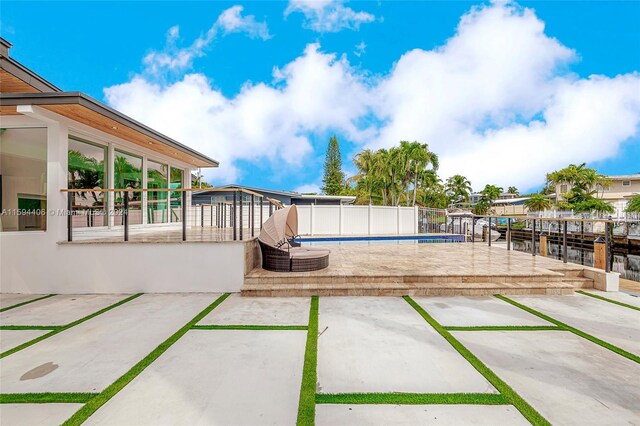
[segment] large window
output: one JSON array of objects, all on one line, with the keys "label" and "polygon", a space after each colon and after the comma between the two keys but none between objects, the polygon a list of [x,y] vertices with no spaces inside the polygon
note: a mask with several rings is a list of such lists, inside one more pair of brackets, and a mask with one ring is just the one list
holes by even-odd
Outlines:
[{"label": "large window", "polygon": [[[73,189],[103,189],[107,187],[106,182],[107,171],[106,166],[107,148],[71,138],[70,137],[68,151],[68,188]],[[76,228],[108,225],[105,207],[108,194],[100,191],[89,191],[69,194],[72,199],[72,204],[74,213],[73,220],[73,227]]]},{"label": "large window", "polygon": [[47,167],[47,132],[45,128],[15,128],[11,129],[0,129],[0,231],[27,231],[46,230],[47,223],[46,219]]},{"label": "large window", "polygon": [[[181,207],[182,203],[182,192],[176,191],[171,191],[170,195],[171,207],[171,215],[170,222],[181,222],[182,211]],[[172,167],[170,171],[170,189],[178,189],[182,188],[183,178],[183,170]]]},{"label": "large window", "polygon": [[[123,189],[127,188],[138,189],[142,189],[142,158],[137,156],[116,150],[114,161],[114,189]],[[129,220],[129,224],[142,224],[142,192],[131,192],[119,191],[115,193],[115,207],[116,211],[124,209],[124,197],[128,197]],[[115,224],[122,224],[122,214],[116,216]]]},{"label": "large window", "polygon": [[[147,164],[147,188],[151,190],[147,192],[148,218],[148,223],[164,223],[168,221],[168,204],[167,202],[168,194],[166,190],[169,187],[168,182],[168,165],[149,160]],[[150,191],[153,189],[166,189],[163,191]]]}]

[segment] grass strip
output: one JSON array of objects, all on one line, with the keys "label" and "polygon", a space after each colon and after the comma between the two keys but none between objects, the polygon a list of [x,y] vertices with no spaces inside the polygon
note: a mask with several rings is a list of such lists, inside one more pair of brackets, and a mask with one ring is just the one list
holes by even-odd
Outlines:
[{"label": "grass strip", "polygon": [[450,331],[539,331],[558,330],[563,331],[565,330],[557,326],[444,326],[443,329]]},{"label": "grass strip", "polygon": [[302,325],[195,325],[190,328],[196,330],[307,330],[309,327]]},{"label": "grass strip", "polygon": [[94,313],[68,324],[55,329],[48,333],[38,337],[4,352],[0,354],[0,359],[33,345],[41,341],[66,330],[89,320],[93,318],[132,300],[142,295],[144,293],[139,293],[128,297],[118,302],[104,308]]},{"label": "grass strip", "polygon": [[38,404],[43,403],[85,403],[99,394],[93,393],[20,393],[16,394],[0,394],[0,404],[29,403],[34,403]]},{"label": "grass strip", "polygon": [[552,425],[508,385],[501,379],[478,358],[431,316],[409,296],[404,296],[404,298],[436,331],[446,340],[481,374],[497,389],[499,393],[505,397],[509,404],[513,405],[532,425]]},{"label": "grass strip", "polygon": [[429,394],[411,393],[347,393],[343,394],[316,394],[316,403],[321,404],[394,404],[409,405],[432,404],[466,404],[489,405],[506,405],[510,403],[502,394],[477,393],[433,393]]},{"label": "grass strip", "polygon": [[63,326],[46,326],[20,325],[3,325],[5,326],[0,326],[0,330],[56,330],[62,327]]},{"label": "grass strip", "polygon": [[598,295],[579,290],[576,290],[576,292],[581,294],[587,296],[605,301],[614,304],[628,308],[640,311],[640,308],[635,306],[614,300]]},{"label": "grass strip", "polygon": [[146,368],[157,359],[185,334],[196,324],[200,321],[228,297],[231,293],[226,293],[219,297],[190,321],[157,347],[128,371],[96,396],[89,401],[70,418],[62,424],[65,426],[80,425],[85,421],[97,410],[121,390]]},{"label": "grass strip", "polygon": [[34,302],[48,298],[57,295],[55,294],[49,294],[44,296],[30,300],[13,305],[8,307],[2,308],[1,307],[0,312],[5,312],[5,311],[20,307]]},{"label": "grass strip", "polygon": [[315,425],[315,420],[316,395],[317,377],[317,356],[318,334],[318,314],[319,300],[317,296],[312,296],[311,301],[307,337],[302,379],[297,420],[297,426]]},{"label": "grass strip", "polygon": [[494,295],[499,299],[511,304],[554,324],[562,328],[603,347],[611,351],[640,364],[640,356],[628,352],[623,349],[602,340],[596,337],[546,315],[534,309],[501,295]]}]

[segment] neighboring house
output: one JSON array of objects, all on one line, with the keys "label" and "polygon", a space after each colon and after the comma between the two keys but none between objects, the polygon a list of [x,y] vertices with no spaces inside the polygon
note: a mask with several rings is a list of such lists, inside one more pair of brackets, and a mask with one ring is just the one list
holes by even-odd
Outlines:
[{"label": "neighboring house", "polygon": [[[206,258],[229,262],[214,245],[154,245],[66,244],[68,227],[68,200],[78,215],[71,216],[72,229],[77,233],[113,232],[122,235],[122,205],[126,196],[129,204],[129,223],[140,228],[161,226],[170,227],[181,220],[181,192],[167,189],[190,188],[192,171],[202,167],[218,167],[217,161],[150,128],[80,92],[64,92],[9,56],[10,43],[0,37],[0,249],[1,257],[0,280],[3,292],[26,292],[35,293],[168,291],[216,289],[209,273],[199,282],[198,262],[191,264],[192,259]],[[66,193],[66,188],[94,188],[82,194]],[[122,188],[139,188],[143,191],[126,193],[112,190]],[[244,259],[244,247],[239,247],[238,263],[242,266]],[[182,272],[194,269],[194,273],[185,281]],[[165,190],[156,192],[144,190],[155,188]],[[181,266],[174,268],[166,266],[173,263]],[[60,58],[60,66],[64,66],[64,58]],[[215,287],[203,288],[208,283]],[[191,204],[188,194],[187,205]]]},{"label": "neighboring house", "polygon": [[[499,197],[498,200],[507,200],[519,198],[519,194],[508,193],[504,192],[506,193],[502,193]],[[469,199],[470,205],[474,205],[479,201],[483,194],[479,193],[471,193]]]},{"label": "neighboring house", "polygon": [[[595,188],[598,192],[597,196],[614,206],[616,210],[612,216],[619,217],[624,216],[624,211],[626,208],[630,197],[640,193],[640,173],[635,174],[610,176],[606,177],[611,181],[611,185],[605,189],[599,186]],[[571,190],[571,185],[562,183],[556,184],[556,200],[562,200],[567,193]]]},{"label": "neighboring house", "polygon": [[192,204],[215,204],[221,202],[233,202],[234,193],[233,189],[243,189],[263,195],[265,198],[277,200],[284,205],[339,205],[354,204],[356,196],[336,196],[303,194],[291,191],[265,189],[253,187],[236,185],[226,185],[220,187],[204,189],[193,193]]},{"label": "neighboring house", "polygon": [[524,204],[529,197],[515,197],[513,198],[499,199],[493,202],[493,209],[497,215],[526,215],[528,212],[528,208]]},{"label": "neighboring house", "polygon": [[291,198],[297,194],[297,193],[289,191],[270,190],[266,189],[230,184],[213,188],[207,188],[200,191],[194,191],[192,198],[192,205],[205,204],[214,204],[222,202],[233,202],[233,197],[236,192],[235,189],[245,189],[262,195],[266,198],[276,200],[285,205],[291,205]]}]

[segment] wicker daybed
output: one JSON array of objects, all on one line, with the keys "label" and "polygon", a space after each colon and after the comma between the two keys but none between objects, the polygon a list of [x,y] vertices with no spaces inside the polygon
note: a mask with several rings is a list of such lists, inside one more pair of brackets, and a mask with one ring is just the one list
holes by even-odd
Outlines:
[{"label": "wicker daybed", "polygon": [[329,256],[330,252],[327,248],[303,247],[293,241],[294,237],[297,236],[297,207],[293,205],[276,211],[264,224],[258,239],[262,255],[262,267],[267,270],[279,272],[299,272],[312,271],[326,268],[329,263]]}]

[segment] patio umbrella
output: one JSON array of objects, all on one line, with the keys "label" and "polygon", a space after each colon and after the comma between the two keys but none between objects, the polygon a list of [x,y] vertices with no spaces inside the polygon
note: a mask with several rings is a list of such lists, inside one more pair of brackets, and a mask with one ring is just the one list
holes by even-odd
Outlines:
[{"label": "patio umbrella", "polygon": [[296,236],[298,232],[298,219],[297,208],[294,204],[283,209],[276,210],[264,223],[262,230],[259,235],[259,239],[264,243],[274,247],[278,247],[288,240]]}]

